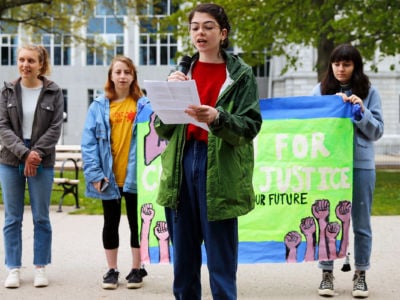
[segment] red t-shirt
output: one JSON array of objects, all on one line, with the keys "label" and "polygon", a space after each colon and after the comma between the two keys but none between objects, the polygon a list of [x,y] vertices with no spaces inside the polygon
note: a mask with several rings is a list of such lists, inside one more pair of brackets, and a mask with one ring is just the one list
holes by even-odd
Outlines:
[{"label": "red t-shirt", "polygon": [[[200,99],[201,104],[210,106],[215,107],[219,94],[221,88],[226,79],[226,64],[224,63],[214,64],[216,63],[208,63],[197,61],[194,66],[192,70],[192,79],[195,80]],[[208,132],[205,130],[192,124],[189,124],[187,130],[187,140],[194,139],[201,141],[208,142]]]}]

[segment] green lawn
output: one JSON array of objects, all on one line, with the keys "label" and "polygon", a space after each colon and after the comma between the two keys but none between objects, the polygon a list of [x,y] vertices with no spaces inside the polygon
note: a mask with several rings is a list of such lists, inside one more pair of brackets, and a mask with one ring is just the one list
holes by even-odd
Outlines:
[{"label": "green lawn", "polygon": [[377,177],[375,194],[372,212],[372,215],[378,216],[393,215],[400,215],[400,170],[399,169],[395,170],[377,170]]},{"label": "green lawn", "polygon": [[[377,178],[374,202],[373,207],[372,214],[376,216],[396,215],[400,215],[400,169],[392,170],[385,170],[379,169],[377,172]],[[84,180],[82,172],[80,172],[80,178],[81,182],[79,186],[80,209],[72,211],[73,214],[102,214],[101,201],[91,198],[84,197]],[[75,202],[73,194],[65,196],[63,206],[74,206]],[[61,195],[61,191],[54,191],[52,197],[52,205],[58,205],[59,200]],[[2,203],[2,199],[0,199],[0,203]]]}]

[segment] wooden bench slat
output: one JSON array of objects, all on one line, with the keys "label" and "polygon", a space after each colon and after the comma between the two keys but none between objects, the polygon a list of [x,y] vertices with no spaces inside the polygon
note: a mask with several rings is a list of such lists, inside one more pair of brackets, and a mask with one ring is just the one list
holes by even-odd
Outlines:
[{"label": "wooden bench slat", "polygon": [[59,184],[67,182],[68,179],[66,178],[53,178],[53,182],[57,184]]},{"label": "wooden bench slat", "polygon": [[57,145],[56,146],[56,151],[59,152],[64,152],[62,151],[71,152],[81,152],[81,146],[79,145],[65,145],[59,144]]},{"label": "wooden bench slat", "polygon": [[80,180],[78,179],[72,179],[68,180],[68,183],[71,184],[75,185],[79,184]]}]

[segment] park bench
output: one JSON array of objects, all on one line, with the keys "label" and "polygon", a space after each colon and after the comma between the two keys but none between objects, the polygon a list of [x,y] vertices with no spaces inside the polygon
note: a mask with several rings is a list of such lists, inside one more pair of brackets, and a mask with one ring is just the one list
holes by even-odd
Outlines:
[{"label": "park bench", "polygon": [[[54,185],[61,187],[62,194],[60,198],[57,212],[62,212],[62,204],[65,196],[69,194],[73,195],[75,199],[75,207],[79,209],[79,171],[82,166],[81,149],[80,145],[56,145],[56,158],[54,170],[56,175],[54,176],[53,181]],[[68,174],[68,177],[66,171],[69,171]]]},{"label": "park bench", "polygon": [[82,166],[81,148],[80,145],[57,145],[56,148],[55,176],[53,180],[54,184],[61,187],[62,194],[59,201],[58,208],[57,212],[62,212],[62,204],[65,196],[69,194],[73,195],[75,199],[75,207],[79,209],[79,185],[80,181],[79,176],[79,171]]}]

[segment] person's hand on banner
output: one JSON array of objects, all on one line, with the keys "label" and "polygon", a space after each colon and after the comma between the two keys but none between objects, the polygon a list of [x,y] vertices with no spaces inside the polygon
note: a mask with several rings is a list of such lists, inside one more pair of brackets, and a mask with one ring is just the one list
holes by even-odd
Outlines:
[{"label": "person's hand on banner", "polygon": [[357,121],[361,120],[363,116],[363,112],[361,110],[361,106],[359,104],[356,104],[352,105],[352,119]]}]

